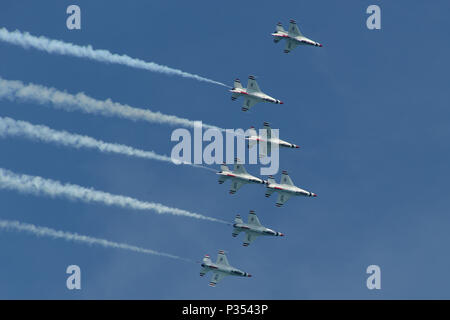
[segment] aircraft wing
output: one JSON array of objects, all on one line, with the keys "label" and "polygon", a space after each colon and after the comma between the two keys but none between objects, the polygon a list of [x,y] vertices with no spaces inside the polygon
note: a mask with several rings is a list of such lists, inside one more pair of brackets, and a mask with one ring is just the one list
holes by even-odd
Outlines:
[{"label": "aircraft wing", "polygon": [[209,284],[211,287],[215,287],[217,283],[223,279],[226,275],[225,273],[218,272],[214,272],[212,276],[211,280]]},{"label": "aircraft wing", "polygon": [[290,21],[289,30],[289,35],[292,36],[296,37],[297,36],[302,36],[302,34],[299,29],[295,21],[293,20]]},{"label": "aircraft wing", "polygon": [[251,210],[249,214],[248,220],[248,224],[251,225],[258,226],[262,226],[256,214],[255,215],[255,211]]},{"label": "aircraft wing", "polygon": [[244,239],[243,246],[247,246],[253,241],[256,239],[257,235],[251,232],[246,232],[245,241]]},{"label": "aircraft wing", "polygon": [[249,76],[249,78],[247,86],[247,92],[261,92],[261,90],[258,85],[254,77],[253,76]]},{"label": "aircraft wing", "polygon": [[244,101],[244,105],[242,107],[242,111],[246,111],[248,110],[258,102],[257,99],[256,99],[249,97],[245,97]]},{"label": "aircraft wing", "polygon": [[218,255],[217,259],[216,264],[220,264],[222,265],[229,266],[229,263],[226,256],[224,251],[222,250],[220,250],[218,254]]},{"label": "aircraft wing", "polygon": [[247,172],[243,165],[239,163],[235,162],[234,166],[233,173],[242,174],[247,174]]},{"label": "aircraft wing", "polygon": [[286,201],[288,201],[291,196],[289,193],[281,192],[279,192],[279,193],[276,204],[277,207],[281,207]]},{"label": "aircraft wing", "polygon": [[289,186],[294,186],[294,184],[292,180],[289,176],[287,172],[283,170],[280,184],[291,185]]},{"label": "aircraft wing", "polygon": [[231,194],[235,194],[244,184],[244,182],[236,180],[235,178],[231,183],[231,188],[229,192]]},{"label": "aircraft wing", "polygon": [[285,53],[289,53],[291,50],[295,49],[296,46],[297,48],[298,43],[296,41],[289,39],[286,40],[286,45],[284,51]]}]

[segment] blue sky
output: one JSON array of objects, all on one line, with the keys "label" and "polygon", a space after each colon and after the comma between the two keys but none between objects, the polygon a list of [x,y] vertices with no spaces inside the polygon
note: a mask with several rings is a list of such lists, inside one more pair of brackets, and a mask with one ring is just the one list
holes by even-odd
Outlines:
[{"label": "blue sky", "polygon": [[[449,102],[448,78],[450,47],[447,36],[449,1],[286,1],[282,2],[264,1],[156,1],[148,2],[75,1],[82,9],[82,31],[67,30],[65,10],[73,1],[4,1],[0,6],[0,26],[119,53],[192,72],[231,85],[234,78],[255,74],[262,90],[284,101],[284,105],[259,104],[249,113],[240,112],[241,101],[232,102],[226,89],[212,84],[125,67],[19,48],[0,42],[0,77],[30,82],[78,93],[159,111],[227,128],[246,128],[267,121],[280,130],[281,137],[300,145],[300,150],[282,150],[280,161],[296,184],[320,195],[316,198],[293,198],[281,209],[274,207],[275,197],[264,198],[264,186],[246,185],[234,196],[228,195],[228,185],[218,185],[216,175],[204,170],[56,146],[19,139],[0,139],[0,167],[16,172],[40,176],[193,211],[231,221],[238,212],[244,217],[253,208],[264,224],[288,235],[283,238],[260,238],[248,248],[242,247],[242,236],[233,240],[230,227],[214,223],[65,200],[23,195],[12,191],[0,191],[0,219],[15,220],[141,246],[198,260],[207,252],[215,258],[217,250],[226,249],[231,264],[254,275],[249,279],[228,277],[213,289],[198,274],[199,266],[166,258],[72,243],[13,232],[0,231],[0,298],[117,299],[334,299],[448,298],[450,259],[446,253],[450,242],[448,185],[450,152]],[[30,103],[1,102],[0,115],[170,155],[172,127],[56,110]],[[270,34],[279,20],[286,26],[290,18],[296,19],[304,34],[323,44],[323,48],[301,47],[286,56],[282,44],[273,44]],[[67,291],[65,268],[72,263],[82,267],[82,291]],[[372,32],[366,28],[366,7],[378,3],[382,10],[382,30]],[[382,290],[367,290],[365,269],[373,263],[382,267]],[[248,166],[249,173],[259,174],[259,166]]]}]

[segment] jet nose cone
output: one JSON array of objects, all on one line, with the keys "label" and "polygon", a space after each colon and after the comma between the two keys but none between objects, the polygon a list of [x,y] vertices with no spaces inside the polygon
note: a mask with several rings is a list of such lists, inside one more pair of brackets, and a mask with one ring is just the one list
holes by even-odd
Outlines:
[{"label": "jet nose cone", "polygon": [[284,104],[284,102],[283,101],[279,101],[279,104]]},{"label": "jet nose cone", "polygon": [[283,233],[279,233],[279,236],[284,236],[284,234]]},{"label": "jet nose cone", "polygon": [[301,148],[297,145],[295,145],[295,148]]},{"label": "jet nose cone", "polygon": [[323,45],[319,43],[318,47],[319,45],[319,47],[323,47]]},{"label": "jet nose cone", "polygon": [[317,197],[317,194],[313,193],[312,194],[313,197]]},{"label": "jet nose cone", "polygon": [[251,274],[247,274],[247,277],[252,277],[252,275]]}]

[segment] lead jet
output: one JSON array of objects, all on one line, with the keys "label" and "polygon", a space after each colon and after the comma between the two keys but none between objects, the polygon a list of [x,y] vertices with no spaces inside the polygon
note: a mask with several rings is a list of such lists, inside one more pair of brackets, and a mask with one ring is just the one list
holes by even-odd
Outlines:
[{"label": "lead jet", "polygon": [[276,183],[275,179],[270,175],[267,182],[267,188],[265,196],[269,198],[274,191],[278,192],[278,196],[276,204],[277,207],[281,207],[291,196],[300,196],[317,197],[317,194],[302,189],[294,185],[291,179],[286,171],[282,171],[282,177],[280,183]]},{"label": "lead jet", "polygon": [[252,148],[255,144],[259,144],[259,153],[260,157],[270,156],[272,148],[277,147],[295,148],[299,148],[299,146],[292,143],[287,142],[276,137],[272,137],[272,130],[268,122],[264,122],[263,126],[263,130],[265,130],[265,134],[259,135],[253,126],[249,130],[249,136],[245,138],[248,142],[248,148]]},{"label": "lead jet", "polygon": [[221,170],[217,174],[220,176],[218,180],[218,184],[223,184],[227,179],[231,179],[231,187],[229,193],[234,195],[244,184],[253,183],[264,184],[267,182],[262,179],[256,177],[249,174],[243,166],[236,161],[235,160],[234,169],[232,172],[225,164],[221,164]]},{"label": "lead jet", "polygon": [[246,111],[259,102],[268,102],[278,104],[283,104],[283,102],[272,97],[262,92],[257,83],[254,76],[249,75],[248,81],[247,88],[243,88],[243,87],[239,79],[234,80],[234,87],[229,91],[233,93],[232,94],[231,98],[234,102],[239,96],[244,96],[244,104],[241,111]]},{"label": "lead jet", "polygon": [[215,287],[216,284],[226,276],[230,275],[234,276],[247,277],[251,277],[251,275],[236,268],[232,267],[229,263],[225,254],[223,250],[220,250],[217,259],[216,263],[212,262],[209,255],[205,255],[205,256],[201,265],[200,276],[204,276],[207,272],[212,271],[213,275],[209,284],[210,286]]},{"label": "lead jet", "polygon": [[241,231],[246,233],[244,243],[243,241],[243,246],[247,246],[254,240],[259,236],[284,236],[284,234],[270,229],[263,226],[260,222],[257,216],[253,210],[250,210],[248,219],[248,223],[244,223],[240,215],[238,214],[235,219],[235,223],[233,225],[234,228],[232,234],[233,237],[237,237]]},{"label": "lead jet", "polygon": [[277,43],[284,38],[286,41],[284,52],[288,53],[292,50],[299,45],[310,45],[318,47],[322,47],[322,44],[321,44],[303,36],[294,20],[290,20],[289,30],[287,31],[285,30],[280,22],[276,25],[276,32],[271,34],[274,38],[274,42]]}]

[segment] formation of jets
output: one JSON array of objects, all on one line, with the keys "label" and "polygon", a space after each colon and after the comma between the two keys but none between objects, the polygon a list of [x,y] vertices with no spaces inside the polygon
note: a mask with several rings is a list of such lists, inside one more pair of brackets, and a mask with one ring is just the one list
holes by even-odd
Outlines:
[{"label": "formation of jets", "polygon": [[[221,170],[217,173],[219,177],[218,181],[221,185],[227,180],[231,180],[230,194],[234,194],[245,184],[261,184],[266,185],[265,197],[269,197],[275,192],[279,193],[275,207],[280,207],[293,196],[317,197],[315,193],[296,187],[286,171],[282,171],[280,184],[270,175],[266,181],[248,173],[242,164],[235,158],[233,171],[229,169],[225,163],[221,165]],[[263,122],[262,134],[258,134],[255,128],[251,127],[246,138],[249,149],[258,144],[260,157],[270,156],[273,148],[299,148],[298,145],[282,140],[272,133],[269,123]],[[234,220],[232,236],[236,237],[241,233],[245,233],[243,246],[247,247],[259,236],[271,236],[275,237],[284,236],[284,234],[265,227],[260,222],[255,212],[251,210],[246,224],[238,213]],[[243,87],[239,79],[234,80],[234,87],[230,90],[232,94],[231,99],[235,100],[240,97],[245,98],[241,111],[247,111],[258,102],[267,102],[275,104],[284,104],[281,100],[276,99],[262,92],[254,76],[249,76],[247,87]],[[213,273],[210,283],[213,287],[226,276],[230,275],[242,277],[251,277],[251,275],[230,265],[224,251],[220,249],[216,263],[212,262],[209,255],[205,256],[201,264],[200,276],[204,276],[209,270]],[[322,48],[322,44],[305,37],[300,31],[295,21],[291,20],[287,32],[279,22],[276,26],[276,32],[271,34],[275,43],[285,39],[285,47],[284,52],[288,53],[299,45],[308,45]]]}]

